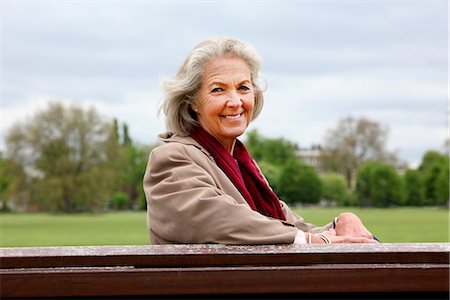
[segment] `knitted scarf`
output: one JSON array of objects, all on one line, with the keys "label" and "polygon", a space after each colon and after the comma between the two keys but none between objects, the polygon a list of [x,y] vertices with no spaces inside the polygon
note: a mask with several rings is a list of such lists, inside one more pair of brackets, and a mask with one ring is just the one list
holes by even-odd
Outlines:
[{"label": "knitted scarf", "polygon": [[203,147],[211,154],[218,165],[235,185],[252,209],[266,216],[276,218],[282,220],[286,220],[285,216],[282,210],[281,205],[277,196],[268,185],[266,181],[245,147],[239,140],[236,140],[233,157],[221,143],[202,128],[198,126],[191,130],[190,135]]}]

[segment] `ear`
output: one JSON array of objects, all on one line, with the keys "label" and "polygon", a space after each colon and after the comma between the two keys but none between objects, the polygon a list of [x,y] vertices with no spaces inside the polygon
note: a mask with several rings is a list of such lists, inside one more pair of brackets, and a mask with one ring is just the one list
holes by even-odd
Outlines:
[{"label": "ear", "polygon": [[198,108],[196,104],[192,104],[191,107],[192,110],[196,113],[198,113]]}]

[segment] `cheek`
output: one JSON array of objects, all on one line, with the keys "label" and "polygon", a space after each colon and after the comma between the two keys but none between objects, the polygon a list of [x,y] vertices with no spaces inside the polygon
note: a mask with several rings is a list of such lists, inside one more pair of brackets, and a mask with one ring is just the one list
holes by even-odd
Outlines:
[{"label": "cheek", "polygon": [[211,97],[203,97],[199,102],[199,109],[202,113],[202,115],[207,116],[211,116],[217,114],[219,114],[222,109],[219,99]]},{"label": "cheek", "polygon": [[253,111],[255,104],[255,98],[253,94],[251,95],[248,96],[250,97],[246,97],[243,102],[243,107],[248,111],[253,112]]}]

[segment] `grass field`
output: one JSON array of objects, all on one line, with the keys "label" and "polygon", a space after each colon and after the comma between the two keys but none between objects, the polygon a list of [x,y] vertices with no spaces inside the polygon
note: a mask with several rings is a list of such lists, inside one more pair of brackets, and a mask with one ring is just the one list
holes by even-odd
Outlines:
[{"label": "grass field", "polygon": [[[41,213],[11,214],[0,214],[0,247],[58,246],[81,245],[145,245],[149,243],[146,228],[146,217],[145,212],[112,212],[103,214],[78,214],[74,215],[58,214],[54,215]],[[306,208],[297,211],[309,222],[319,225],[326,224],[342,211],[352,211],[361,217],[369,229],[383,242],[449,242],[449,209],[429,208],[370,209],[348,208]]]}]

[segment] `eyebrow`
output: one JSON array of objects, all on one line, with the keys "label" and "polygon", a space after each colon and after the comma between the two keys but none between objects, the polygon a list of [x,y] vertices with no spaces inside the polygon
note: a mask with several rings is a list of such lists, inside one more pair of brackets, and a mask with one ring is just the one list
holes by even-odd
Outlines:
[{"label": "eyebrow", "polygon": [[[216,80],[212,81],[213,82],[207,84],[208,87],[210,87],[214,85],[220,85],[218,86],[228,85],[228,83],[224,83],[224,82],[219,80]],[[245,79],[240,81],[239,80],[238,85],[247,84],[252,84],[252,81],[248,79]]]}]

